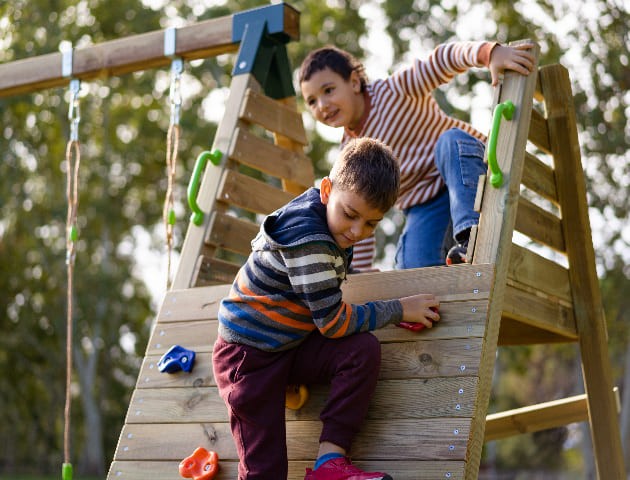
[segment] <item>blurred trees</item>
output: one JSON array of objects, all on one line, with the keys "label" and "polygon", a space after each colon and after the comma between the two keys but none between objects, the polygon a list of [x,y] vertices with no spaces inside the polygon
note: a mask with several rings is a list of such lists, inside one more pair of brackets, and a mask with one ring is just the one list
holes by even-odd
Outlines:
[{"label": "blurred trees", "polygon": [[[169,71],[151,70],[81,85],[79,238],[75,269],[73,455],[80,471],[103,476],[112,457],[156,309],[146,272],[157,255],[164,259],[165,249],[161,213],[166,184],[165,166],[166,134],[169,118]],[[622,389],[630,319],[628,253],[629,122],[628,12],[621,1],[597,0],[578,10],[567,1],[531,0],[492,3],[485,0],[300,0],[289,3],[301,12],[301,40],[287,46],[295,68],[309,50],[331,42],[368,61],[391,47],[391,64],[377,66],[389,72],[415,56],[425,56],[438,43],[454,39],[509,41],[531,37],[541,43],[541,64],[561,62],[569,68],[573,82],[598,264],[609,326],[614,373]],[[65,146],[68,138],[67,89],[50,89],[0,100],[1,135],[0,190],[0,339],[0,411],[0,470],[6,473],[25,469],[56,472],[62,460],[66,306],[65,251]],[[115,6],[108,0],[18,0],[0,3],[0,59],[2,63],[58,51],[63,41],[79,47],[129,35],[196,22],[268,4],[261,0],[228,0],[223,2],[130,0]],[[492,409],[499,410],[577,393],[579,369],[573,347],[542,347],[500,351],[498,366],[506,379],[496,385]],[[220,57],[186,64],[182,88],[183,100],[176,198],[181,199],[196,155],[212,143],[216,121],[222,116],[220,102],[230,84],[231,58]],[[580,435],[576,430],[561,429],[490,445],[484,462],[489,469],[512,471],[524,465],[543,469],[560,468],[589,473],[589,467],[568,449]],[[470,121],[473,106],[490,109],[489,74],[484,71],[471,71],[435,94],[449,112]],[[305,113],[310,138],[309,153],[320,176],[329,169],[328,154],[337,142],[324,137]],[[176,246],[180,246],[187,220],[185,204],[177,202]],[[397,241],[395,227],[380,233],[380,254]],[[368,33],[390,39],[375,47],[367,41]],[[382,11],[383,31],[376,31],[373,14]],[[630,426],[623,424],[625,438],[630,437]]]}]

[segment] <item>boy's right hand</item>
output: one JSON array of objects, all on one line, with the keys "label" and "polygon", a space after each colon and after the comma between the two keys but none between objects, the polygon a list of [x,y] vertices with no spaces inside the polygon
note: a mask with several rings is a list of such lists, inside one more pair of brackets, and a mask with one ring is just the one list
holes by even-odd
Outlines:
[{"label": "boy's right hand", "polygon": [[403,318],[399,325],[401,327],[416,331],[425,327],[430,328],[433,326],[433,322],[440,321],[440,316],[438,312],[439,306],[439,302],[435,296],[431,294],[420,294],[399,299],[403,309]]}]

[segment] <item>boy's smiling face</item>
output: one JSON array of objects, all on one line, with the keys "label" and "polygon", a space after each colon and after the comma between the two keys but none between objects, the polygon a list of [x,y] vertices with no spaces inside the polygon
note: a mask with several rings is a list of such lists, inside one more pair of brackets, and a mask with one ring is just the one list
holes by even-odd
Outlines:
[{"label": "boy's smiling face", "polygon": [[325,177],[322,181],[320,188],[320,196],[322,203],[326,205],[326,214],[328,227],[335,241],[341,248],[345,249],[370,236],[384,216],[384,212],[369,205],[361,194],[338,188],[334,188],[329,177]]},{"label": "boy's smiling face", "polygon": [[309,79],[302,82],[300,86],[305,103],[315,119],[331,127],[346,127],[352,129],[358,125],[364,112],[364,101],[361,89],[361,83],[355,71],[351,73],[351,77],[347,80],[327,67],[313,74]]}]

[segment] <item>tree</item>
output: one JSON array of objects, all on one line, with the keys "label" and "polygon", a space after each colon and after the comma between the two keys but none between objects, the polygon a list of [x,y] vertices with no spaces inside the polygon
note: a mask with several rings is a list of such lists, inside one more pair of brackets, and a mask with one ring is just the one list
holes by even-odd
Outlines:
[{"label": "tree", "polygon": [[[102,475],[115,448],[156,307],[145,282],[139,275],[145,254],[166,254],[161,216],[166,181],[164,164],[169,113],[167,70],[152,70],[114,78],[104,78],[81,85],[81,158],[79,222],[75,278],[73,444],[74,458],[80,458],[80,471]],[[628,209],[627,94],[630,78],[627,49],[623,42],[630,25],[627,9],[612,0],[598,0],[578,12],[566,1],[511,2],[412,0],[338,0],[331,2],[300,0],[289,3],[301,12],[301,40],[287,45],[294,67],[312,49],[331,42],[368,61],[368,16],[380,7],[387,25],[382,33],[391,39],[393,61],[382,69],[390,71],[413,55],[424,55],[440,42],[455,38],[470,39],[494,38],[503,42],[529,37],[538,40],[542,48],[542,63],[563,62],[572,73],[584,163],[587,174],[598,262],[618,379],[623,379],[622,359],[627,348],[629,274],[624,255],[628,251],[627,216]],[[0,467],[7,472],[19,471],[37,457],[36,471],[57,471],[62,455],[65,343],[65,148],[68,134],[66,89],[51,89],[0,100],[2,123],[0,177],[0,313],[0,367],[11,374],[0,377]],[[191,0],[158,1],[152,9],[146,1],[134,0],[115,6],[105,0],[17,0],[0,4],[0,61],[6,62],[57,51],[62,40],[77,47],[181,24],[187,24],[268,4],[262,0],[229,0],[216,7]],[[219,114],[206,107],[230,85],[231,59],[219,58],[185,64],[179,166],[177,171],[176,248],[184,235],[183,186],[197,155],[211,144]],[[473,96],[489,107],[491,101],[486,72],[471,72],[436,94],[446,110],[469,121]],[[522,382],[534,396],[533,386],[549,377],[544,351],[528,349],[500,357],[502,365],[521,367],[521,377],[507,377],[507,382]],[[497,451],[496,466],[507,470],[542,457],[535,444],[545,438],[560,452],[566,430]],[[310,123],[308,152],[320,177],[329,169],[329,153],[338,146],[326,138]],[[381,258],[385,247],[396,243],[397,230],[381,232]],[[524,399],[502,396],[495,408],[518,406]],[[572,385],[547,386],[546,394],[570,393]],[[518,465],[509,461],[514,450],[529,453]],[[574,359],[569,353],[562,367],[571,376]],[[140,242],[145,235],[151,239],[149,249]],[[473,31],[464,27],[479,18]],[[625,438],[630,437],[630,426],[624,424]],[[508,390],[506,385],[497,385],[497,393]],[[528,377],[523,367],[532,367]]]}]

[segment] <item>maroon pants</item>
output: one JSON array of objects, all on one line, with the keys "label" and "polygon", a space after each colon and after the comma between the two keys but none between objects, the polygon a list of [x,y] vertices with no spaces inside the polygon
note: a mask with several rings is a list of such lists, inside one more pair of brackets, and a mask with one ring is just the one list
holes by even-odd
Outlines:
[{"label": "maroon pants", "polygon": [[380,366],[380,343],[371,333],[361,333],[338,339],[325,338],[316,330],[299,347],[283,352],[267,352],[245,345],[227,343],[219,337],[214,346],[213,357],[214,376],[220,393],[228,408],[231,428],[239,457],[239,480],[285,480],[288,474],[285,420],[285,391],[288,384],[331,384],[330,393],[320,416],[324,425],[319,440],[331,442],[348,450],[367,413],[368,405],[375,388]]}]

